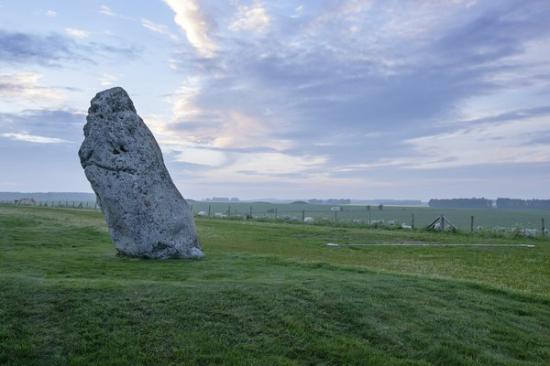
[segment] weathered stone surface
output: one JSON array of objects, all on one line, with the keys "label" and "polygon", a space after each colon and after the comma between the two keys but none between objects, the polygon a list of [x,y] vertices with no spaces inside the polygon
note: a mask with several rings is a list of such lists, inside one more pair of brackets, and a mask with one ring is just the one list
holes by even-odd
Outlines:
[{"label": "weathered stone surface", "polygon": [[100,92],[92,99],[84,129],[85,138],[79,152],[81,164],[90,183],[97,195],[114,243],[120,254],[137,257],[156,258],[197,258],[203,255],[197,236],[191,209],[175,187],[164,164],[161,151],[154,137],[141,118],[137,115],[134,105],[124,89],[118,87]]}]

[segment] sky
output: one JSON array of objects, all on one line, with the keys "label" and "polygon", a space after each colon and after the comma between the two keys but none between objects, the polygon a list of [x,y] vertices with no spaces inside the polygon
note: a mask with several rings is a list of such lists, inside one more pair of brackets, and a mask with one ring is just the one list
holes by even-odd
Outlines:
[{"label": "sky", "polygon": [[36,0],[0,1],[0,191],[91,191],[76,154],[83,139],[82,129],[91,98],[101,90],[120,85],[129,93],[138,111],[159,142],[168,170],[184,197],[236,196],[245,199],[272,198],[368,198],[422,199],[452,197],[485,197],[550,198],[550,1],[528,0],[420,0],[416,1],[366,0],[265,1],[257,0],[156,0],[110,1]]}]

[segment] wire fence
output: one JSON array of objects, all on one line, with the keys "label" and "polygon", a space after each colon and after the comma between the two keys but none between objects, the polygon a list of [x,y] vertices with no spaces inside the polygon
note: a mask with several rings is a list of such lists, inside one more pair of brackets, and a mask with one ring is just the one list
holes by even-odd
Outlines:
[{"label": "wire fence", "polygon": [[[450,229],[455,228],[464,232],[479,232],[512,233],[528,236],[548,236],[548,230],[546,224],[550,219],[550,211],[546,210],[471,209],[448,209],[412,206],[408,207],[386,206],[367,206],[347,205],[339,206],[304,204],[277,204],[265,202],[250,203],[246,202],[232,203],[189,201],[194,214],[199,217],[238,220],[256,220],[289,222],[324,225],[364,226],[406,230],[423,229],[434,223],[437,218],[444,217],[444,222],[451,223],[446,227]],[[49,201],[17,200],[15,201],[0,201],[0,204],[8,205],[59,208],[84,209],[100,211],[100,207],[96,201]]]},{"label": "wire fence", "polygon": [[348,205],[338,206],[305,204],[235,203],[203,202],[193,202],[193,211],[197,216],[236,219],[258,219],[308,223],[313,224],[342,224],[407,229],[411,230],[425,228],[434,223],[436,219],[443,217],[449,224],[448,229],[456,228],[461,231],[470,232],[489,231],[507,233],[517,233],[529,236],[546,235],[548,231],[546,224],[550,218],[550,211],[540,210],[469,209],[447,209],[413,206],[408,207],[386,206],[366,206]]}]

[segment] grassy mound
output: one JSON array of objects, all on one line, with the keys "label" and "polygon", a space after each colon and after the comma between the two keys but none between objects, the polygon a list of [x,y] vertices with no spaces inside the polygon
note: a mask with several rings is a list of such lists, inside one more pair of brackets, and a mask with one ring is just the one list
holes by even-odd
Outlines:
[{"label": "grassy mound", "polygon": [[[116,257],[101,215],[90,211],[63,209],[0,207],[0,365],[137,365],[166,364],[293,365],[297,364],[440,365],[542,365],[550,359],[550,242],[531,239],[493,238],[433,233],[355,229],[198,219],[199,232],[207,257],[200,261],[151,261]],[[535,244],[535,248],[503,246],[409,247],[394,246],[326,247],[326,242],[351,243],[487,243],[500,244],[523,243]]]}]

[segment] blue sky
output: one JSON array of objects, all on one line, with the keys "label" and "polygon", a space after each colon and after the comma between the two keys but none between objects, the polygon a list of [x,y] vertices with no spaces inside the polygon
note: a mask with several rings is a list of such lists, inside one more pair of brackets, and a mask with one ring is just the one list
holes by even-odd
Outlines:
[{"label": "blue sky", "polygon": [[498,197],[549,198],[550,164],[550,1],[486,1],[464,0],[434,1],[328,0],[311,1],[177,0],[117,1],[0,1],[0,191],[91,191],[77,159],[88,102],[99,90],[122,85],[132,97],[138,111],[157,138],[174,181],[187,198],[219,196],[299,198],[322,197],[377,198]]}]

